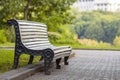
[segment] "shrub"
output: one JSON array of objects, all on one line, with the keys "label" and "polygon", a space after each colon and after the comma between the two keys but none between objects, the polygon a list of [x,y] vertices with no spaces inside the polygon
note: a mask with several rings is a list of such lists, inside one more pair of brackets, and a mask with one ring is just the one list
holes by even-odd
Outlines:
[{"label": "shrub", "polygon": [[55,42],[62,37],[59,33],[53,32],[48,32],[48,35],[51,42],[54,43]]},{"label": "shrub", "polygon": [[5,35],[7,39],[7,42],[13,42],[11,43],[15,42],[15,33],[13,25],[12,27],[10,27],[6,29],[5,30]]},{"label": "shrub", "polygon": [[116,36],[113,42],[113,45],[118,46],[120,46],[120,36]]},{"label": "shrub", "polygon": [[112,44],[101,41],[99,42],[95,40],[89,39],[78,39],[78,41],[81,45],[92,46],[102,46],[100,47],[105,46],[112,46],[110,45]]},{"label": "shrub", "polygon": [[0,30],[0,43],[4,43],[8,41],[7,40],[5,34],[5,30],[1,29],[3,30]]}]

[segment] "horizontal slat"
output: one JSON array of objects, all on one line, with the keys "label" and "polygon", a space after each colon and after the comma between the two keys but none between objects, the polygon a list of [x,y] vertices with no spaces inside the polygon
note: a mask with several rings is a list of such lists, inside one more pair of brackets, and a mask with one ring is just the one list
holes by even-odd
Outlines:
[{"label": "horizontal slat", "polygon": [[[70,52],[72,50],[71,48],[67,48],[67,47],[63,49],[59,49],[59,50],[54,50],[56,48],[53,45],[46,45],[46,46],[45,45],[43,46],[43,45],[40,45],[40,46],[34,46],[30,48],[34,50],[45,49],[47,48],[53,49],[53,50],[55,54],[58,54],[58,53]],[[54,48],[54,49],[53,49]]]},{"label": "horizontal slat", "polygon": [[47,43],[49,44],[38,44],[26,46],[28,48],[34,49],[34,47],[41,47],[41,48],[46,46],[46,47],[51,45],[51,43]]},{"label": "horizontal slat", "polygon": [[70,56],[71,51],[69,54],[69,52],[67,53],[59,54],[55,54],[53,60],[54,61],[56,61],[56,59],[61,58],[66,56]]},{"label": "horizontal slat", "polygon": [[54,47],[53,49],[54,51],[62,49],[71,48],[68,46],[61,46],[59,47]]},{"label": "horizontal slat", "polygon": [[34,38],[36,39],[23,39],[22,42],[25,43],[23,42],[28,42],[41,41],[50,41],[46,38],[47,39],[42,38],[44,39]]},{"label": "horizontal slat", "polygon": [[49,36],[46,34],[21,34],[22,38],[24,36]]},{"label": "horizontal slat", "polygon": [[30,49],[37,50],[41,50],[49,48],[51,49],[53,46],[53,44],[52,46],[50,42],[50,45],[45,45],[37,46],[29,47]]},{"label": "horizontal slat", "polygon": [[21,29],[21,32],[46,32],[47,34],[47,30],[39,29],[32,29],[29,28],[25,29]]},{"label": "horizontal slat", "polygon": [[66,49],[55,50],[54,52],[55,54],[58,53],[66,51],[71,51],[73,49],[69,48],[64,48]]},{"label": "horizontal slat", "polygon": [[28,45],[37,44],[45,44],[50,42],[48,41],[36,41],[38,42],[34,42],[24,43],[24,45]]},{"label": "horizontal slat", "polygon": [[25,39],[23,38],[27,39],[40,38],[40,39],[43,38],[48,38],[48,36],[42,36],[38,35],[40,36],[36,35],[31,35],[29,36],[21,36],[22,39]]},{"label": "horizontal slat", "polygon": [[47,28],[42,27],[30,26],[19,26],[21,30],[22,29],[29,29],[27,28],[34,29],[38,29],[47,30]]},{"label": "horizontal slat", "polygon": [[[37,45],[43,45],[43,46],[46,45],[47,45],[47,46],[51,44],[48,42],[46,43],[38,43],[28,44],[22,43],[26,46],[30,46]],[[42,46],[41,46],[41,47],[42,47]]]},{"label": "horizontal slat", "polygon": [[72,51],[68,51],[66,52],[62,52],[58,54],[55,54],[54,57],[55,57],[66,54],[70,54],[71,52]]},{"label": "horizontal slat", "polygon": [[18,25],[28,25],[41,26],[46,27],[46,25],[42,23],[30,21],[22,20],[18,20],[16,21],[20,24]]},{"label": "horizontal slat", "polygon": [[21,33],[21,36],[25,36],[23,35],[28,36],[37,35],[41,36],[40,35],[44,36],[48,36],[48,34],[47,33],[43,33],[33,32],[24,32],[26,33]]}]

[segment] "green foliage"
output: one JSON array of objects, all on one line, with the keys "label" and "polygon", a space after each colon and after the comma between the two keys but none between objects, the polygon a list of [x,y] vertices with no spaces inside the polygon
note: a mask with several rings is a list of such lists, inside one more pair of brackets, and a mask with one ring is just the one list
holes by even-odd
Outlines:
[{"label": "green foliage", "polygon": [[9,42],[13,42],[11,43],[15,42],[15,36],[14,27],[7,27],[9,28],[4,28],[0,29],[0,43],[5,44],[3,43]]},{"label": "green foliage", "polygon": [[[12,0],[0,0],[0,14],[1,12],[0,21],[0,29],[5,29],[5,34],[7,42],[14,42],[15,40],[14,28],[12,26],[12,28],[6,28],[6,26],[8,27],[8,25],[6,25],[7,19],[8,20],[13,18],[14,19],[25,19],[35,21],[42,22],[46,24],[47,24],[48,28],[48,31],[55,32],[59,34],[60,33],[61,35],[61,32],[60,31],[63,29],[59,27],[59,26],[67,24],[72,23],[73,18],[74,18],[69,11],[70,10],[70,6],[77,0],[14,0],[16,1]],[[56,35],[52,34],[49,34],[51,35],[50,37],[52,41],[53,41],[57,40],[58,36],[55,34]],[[67,31],[65,30],[63,31],[62,32]],[[63,33],[62,35],[64,36]]]},{"label": "green foliage", "polygon": [[93,39],[99,41],[101,41],[104,37],[104,30],[100,27],[95,24],[91,24],[91,26],[90,24],[88,28],[87,26],[85,33],[85,37],[89,39]]},{"label": "green foliage", "polygon": [[[75,33],[72,31],[75,31],[71,28],[74,26],[66,25],[61,25],[60,24],[59,29],[57,33],[54,32],[55,33],[51,35],[50,34],[49,32],[49,37],[51,42],[56,45],[57,44],[65,45],[66,44],[71,45],[75,43],[76,43],[78,42],[73,39],[75,38],[73,38]],[[72,30],[71,31],[71,29],[72,29]],[[53,33],[53,32],[52,32],[52,33]]]},{"label": "green foliage", "polygon": [[116,36],[113,42],[114,46],[119,46],[120,48],[120,36]]},{"label": "green foliage", "polygon": [[15,42],[15,36],[14,27],[13,26],[11,27],[7,27],[9,28],[5,29],[5,35],[7,39],[7,42],[13,42],[11,43]]},{"label": "green foliage", "polygon": [[5,31],[4,30],[0,30],[0,43],[2,43],[2,44],[6,42],[7,42],[6,36],[5,35]]},{"label": "green foliage", "polygon": [[48,33],[49,39],[52,43],[54,43],[59,39],[62,37],[59,33],[54,32],[50,32]]},{"label": "green foliage", "polygon": [[50,31],[55,31],[57,30],[59,25],[64,24],[71,23],[73,19],[73,16],[67,11],[71,8],[69,7],[77,0],[14,0],[16,1],[12,0],[1,0],[0,3],[0,14],[1,12],[0,21],[1,19],[0,23],[4,24],[6,21],[12,18],[17,19],[25,19],[29,20],[42,22],[48,25],[49,28],[47,29]]},{"label": "green foliage", "polygon": [[119,24],[120,20],[120,15],[117,13],[108,12],[98,11],[95,11],[91,12],[77,12],[80,14],[74,16],[82,15],[78,17],[80,18],[76,18],[74,21],[74,27],[75,31],[78,35],[78,38],[83,38],[94,39],[94,40],[106,42],[113,43],[113,41],[115,37],[115,36],[119,36],[120,34],[120,22]]}]

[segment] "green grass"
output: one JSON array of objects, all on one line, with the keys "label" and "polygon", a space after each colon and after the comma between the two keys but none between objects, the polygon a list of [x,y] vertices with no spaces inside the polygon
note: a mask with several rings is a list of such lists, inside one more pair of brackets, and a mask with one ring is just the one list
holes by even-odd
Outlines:
[{"label": "green grass", "polygon": [[12,43],[8,42],[6,43],[0,44],[0,46],[15,46],[15,43]]},{"label": "green grass", "polygon": [[86,45],[74,44],[56,44],[54,45],[59,46],[63,45],[61,46],[65,45],[63,46],[68,45],[75,49],[85,49],[98,50],[120,50],[120,46],[112,46],[114,45],[108,46],[100,46],[102,45],[96,46],[90,46]]},{"label": "green grass", "polygon": [[[14,55],[14,51],[12,50],[0,50],[0,74],[7,71],[11,70],[13,65]],[[27,65],[29,64],[27,64],[29,59],[29,55],[24,54],[22,55],[21,55],[19,60],[20,62],[19,61],[19,66],[17,67],[22,67]],[[33,62],[34,63],[39,62],[40,57],[38,56],[36,56]]]}]

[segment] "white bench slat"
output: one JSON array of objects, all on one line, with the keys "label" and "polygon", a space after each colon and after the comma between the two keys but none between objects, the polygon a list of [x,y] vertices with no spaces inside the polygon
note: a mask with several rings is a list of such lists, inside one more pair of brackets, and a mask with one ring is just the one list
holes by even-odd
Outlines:
[{"label": "white bench slat", "polygon": [[68,54],[72,52],[70,51],[65,51],[67,52],[62,52],[58,54],[53,55],[56,57],[61,55],[61,56],[65,54],[70,55]]},{"label": "white bench slat", "polygon": [[48,41],[47,37],[46,39],[44,38],[42,39],[36,38],[32,39],[22,39],[23,44],[25,42],[30,42],[43,41]]},{"label": "white bench slat", "polygon": [[26,46],[27,47],[33,49],[35,48],[33,47],[43,47],[48,46],[48,49],[50,45],[51,47],[51,43],[46,43],[48,44],[38,44]]},{"label": "white bench slat", "polygon": [[21,36],[31,36],[36,35],[41,36],[39,35],[48,36],[46,33],[40,33],[34,32],[36,33],[30,32],[32,33],[28,32],[30,33],[21,33]]},{"label": "white bench slat", "polygon": [[46,44],[44,43],[49,43],[49,41],[38,41],[34,42],[30,42],[24,43],[24,45],[28,45],[37,44],[44,44],[42,43]]},{"label": "white bench slat", "polygon": [[61,49],[70,48],[69,46],[62,46],[58,47],[54,47],[53,49],[54,51],[57,50]]},{"label": "white bench slat", "polygon": [[47,46],[51,44],[49,43],[39,43],[41,44],[37,43],[33,43],[35,44],[24,44],[25,46],[30,47],[36,46],[39,45],[40,46],[41,45],[42,46],[47,45]]},{"label": "white bench slat", "polygon": [[45,32],[23,32],[21,33],[22,35],[29,34],[36,34],[47,35],[47,33]]},{"label": "white bench slat", "polygon": [[29,35],[31,36],[27,35],[29,36],[21,36],[21,38],[26,38],[30,39],[35,38],[49,38],[47,36],[39,35]]},{"label": "white bench slat", "polygon": [[38,26],[42,26],[46,27],[46,25],[42,23],[30,21],[22,20],[18,20],[16,21],[20,24],[18,25],[33,25]]},{"label": "white bench slat", "polygon": [[55,54],[53,60],[54,61],[59,58],[62,57],[69,56],[71,52],[72,51],[68,52],[65,52],[61,54]]},{"label": "white bench slat", "polygon": [[68,46],[64,47],[66,46],[62,47],[59,47],[59,49],[52,45],[47,45],[45,46],[34,46],[29,49],[31,49],[36,50],[49,48],[53,49],[53,50],[55,54],[59,53],[70,52],[71,50],[71,48],[66,47]]},{"label": "white bench slat", "polygon": [[41,45],[43,46],[38,46],[30,47],[30,49],[36,50],[40,50],[41,49],[42,50],[48,48],[52,49],[53,46],[50,42],[50,45],[43,45],[45,46]]},{"label": "white bench slat", "polygon": [[21,26],[18,28],[23,29],[28,29],[29,28],[34,29],[38,29],[47,30],[47,28],[43,27],[30,26]]},{"label": "white bench slat", "polygon": [[69,51],[71,50],[71,48],[67,48],[65,49],[55,50],[54,53],[59,53]]},{"label": "white bench slat", "polygon": [[40,29],[36,29],[26,28],[28,29],[24,28],[26,29],[21,29],[21,32],[46,32],[47,34],[47,31],[45,30]]}]

